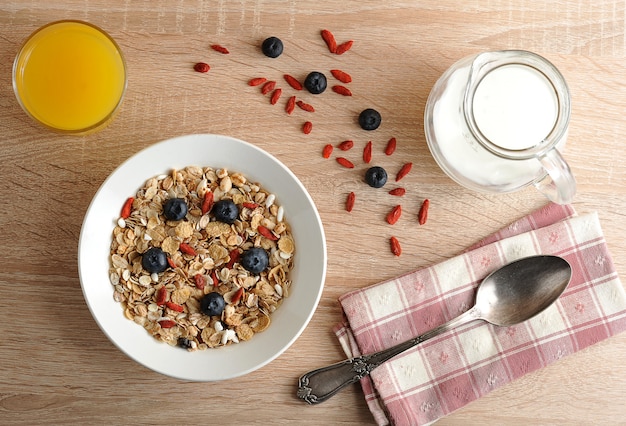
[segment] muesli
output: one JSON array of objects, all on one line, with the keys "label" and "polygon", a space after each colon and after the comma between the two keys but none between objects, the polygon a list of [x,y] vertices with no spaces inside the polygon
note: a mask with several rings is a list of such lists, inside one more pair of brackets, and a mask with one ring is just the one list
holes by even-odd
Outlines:
[{"label": "muesli", "polygon": [[141,326],[160,341],[192,350],[203,350],[248,340],[269,326],[271,315],[289,294],[291,285],[290,272],[293,267],[295,245],[289,224],[284,219],[284,211],[275,196],[240,173],[206,167],[189,166],[148,180],[138,192],[125,204],[114,230],[110,253],[110,281],[114,288],[113,298],[122,305],[124,316]]}]

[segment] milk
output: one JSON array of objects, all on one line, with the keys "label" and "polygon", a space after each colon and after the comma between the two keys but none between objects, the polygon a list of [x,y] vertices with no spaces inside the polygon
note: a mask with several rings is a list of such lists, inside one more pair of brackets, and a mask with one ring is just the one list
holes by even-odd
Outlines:
[{"label": "milk", "polygon": [[[476,124],[482,134],[494,144],[510,150],[520,150],[530,148],[542,142],[554,127],[558,112],[558,102],[554,89],[548,79],[533,68],[523,65],[512,64],[493,69],[480,82],[476,88],[472,107]],[[511,160],[500,157],[481,146],[468,129],[462,107],[462,101],[468,82],[471,62],[453,71],[448,78],[446,86],[432,108],[432,129],[436,136],[440,156],[434,155],[441,167],[453,178],[466,186],[499,192],[505,192],[519,189],[521,183],[530,183],[543,173],[541,165],[536,159],[524,160]]]}]

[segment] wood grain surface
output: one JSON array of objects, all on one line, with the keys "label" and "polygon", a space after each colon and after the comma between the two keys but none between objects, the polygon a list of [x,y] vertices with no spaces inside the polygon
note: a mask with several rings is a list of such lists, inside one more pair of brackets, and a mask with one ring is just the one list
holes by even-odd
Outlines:
[{"label": "wood grain surface", "polygon": [[[355,425],[374,424],[357,384],[320,406],[309,407],[294,397],[298,375],[344,357],[331,329],[342,318],[337,299],[343,293],[449,258],[486,235],[547,202],[534,188],[502,196],[477,194],[459,187],[443,174],[429,154],[423,131],[424,104],[435,80],[458,58],[488,49],[527,49],[545,56],[563,72],[572,93],[573,112],[565,155],[579,183],[574,205],[580,214],[597,210],[620,277],[626,279],[626,121],[626,60],[625,3],[616,1],[345,1],[89,0],[4,0],[0,5],[0,252],[3,266],[0,270],[1,335],[0,340],[0,424],[240,424]],[[325,227],[328,246],[328,273],[321,302],[308,328],[284,354],[264,368],[243,377],[219,383],[184,382],[159,375],[135,363],[116,348],[99,329],[84,302],[77,271],[77,243],[83,216],[97,188],[120,163],[140,150],[162,139],[189,133],[219,133],[246,140],[274,154],[302,180],[317,205]],[[121,112],[105,130],[86,136],[69,136],[50,132],[30,120],[16,102],[11,83],[12,63],[21,43],[36,28],[51,21],[68,18],[86,20],[104,28],[119,42],[128,64],[128,88]],[[619,334],[489,394],[438,422],[442,425],[559,424],[625,424],[626,336]],[[423,198],[432,200],[428,224],[421,227],[407,213],[393,229],[383,219],[394,200],[363,188],[361,165],[351,172],[320,156],[323,145],[354,139],[353,159],[368,140],[373,142],[380,164],[393,171],[405,162],[414,162],[413,172],[402,181],[409,192],[402,201],[405,211],[416,213]],[[351,99],[329,92],[315,99],[316,113],[297,112],[290,116],[246,83],[257,75],[279,80],[285,72],[302,79],[310,70],[343,69],[353,75]],[[353,49],[343,56],[329,55],[319,35],[324,27],[332,30],[340,41],[354,39]],[[384,122],[376,132],[366,133],[355,124],[357,113],[368,106],[380,110]],[[260,54],[260,41],[273,34],[285,42],[285,53],[273,61]],[[390,253],[387,241],[392,232],[402,236],[403,254],[398,259]],[[346,193],[356,191],[359,198],[352,214],[343,210]],[[390,158],[381,154],[385,142],[394,135],[399,148]],[[191,67],[200,60],[212,65],[209,74],[194,73]],[[208,49],[214,42],[228,47],[232,53],[224,56]],[[305,119],[313,121],[313,133],[305,136],[300,129]]]}]

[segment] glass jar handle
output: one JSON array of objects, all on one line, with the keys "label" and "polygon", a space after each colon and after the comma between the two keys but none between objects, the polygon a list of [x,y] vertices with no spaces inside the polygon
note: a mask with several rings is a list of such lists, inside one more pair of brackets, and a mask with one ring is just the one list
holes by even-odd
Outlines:
[{"label": "glass jar handle", "polygon": [[538,158],[547,173],[543,178],[534,183],[535,187],[541,192],[550,200],[559,204],[567,204],[571,203],[576,191],[576,181],[567,163],[557,149],[551,149],[542,156]]}]

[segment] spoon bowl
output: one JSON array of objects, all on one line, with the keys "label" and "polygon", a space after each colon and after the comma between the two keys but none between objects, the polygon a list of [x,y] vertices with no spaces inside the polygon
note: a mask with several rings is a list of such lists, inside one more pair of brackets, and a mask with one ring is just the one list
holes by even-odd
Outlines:
[{"label": "spoon bowl", "polygon": [[474,306],[459,316],[419,336],[389,348],[370,354],[347,359],[338,363],[311,371],[300,377],[297,396],[310,404],[316,404],[327,400],[347,385],[357,382],[383,363],[403,352],[431,338],[472,321],[483,320],[498,326],[510,326],[528,320],[543,311],[558,299],[571,280],[572,268],[566,260],[556,256],[540,255],[523,258],[512,262],[491,273],[480,284],[476,294],[476,302]]}]

